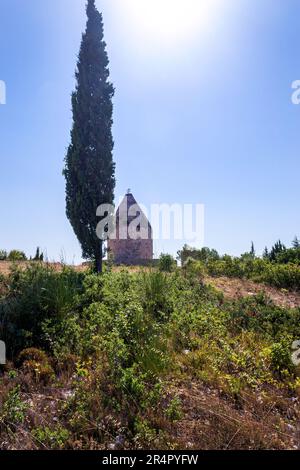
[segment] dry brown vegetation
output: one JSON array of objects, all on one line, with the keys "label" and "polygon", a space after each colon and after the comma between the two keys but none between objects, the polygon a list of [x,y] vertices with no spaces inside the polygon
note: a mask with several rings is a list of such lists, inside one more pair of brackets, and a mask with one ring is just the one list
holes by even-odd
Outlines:
[{"label": "dry brown vegetation", "polygon": [[269,389],[267,398],[261,390],[256,393],[244,392],[235,400],[223,394],[218,390],[195,381],[185,381],[173,385],[173,392],[177,394],[181,400],[184,418],[176,423],[172,431],[174,438],[187,448],[208,450],[215,449],[227,450],[294,449],[299,449],[300,437],[299,421],[300,417],[299,403],[283,393]]},{"label": "dry brown vegetation", "polygon": [[[255,392],[245,391],[237,397],[230,397],[218,389],[204,384],[200,381],[170,377],[165,392],[165,396],[176,397],[181,401],[180,418],[171,422],[162,416],[149,410],[144,416],[151,425],[159,428],[165,437],[153,439],[146,435],[139,436],[138,448],[164,448],[210,450],[214,449],[227,450],[253,450],[270,449],[275,450],[300,449],[300,430],[299,426],[300,416],[299,399],[293,398],[287,394],[271,388]],[[116,436],[116,428],[122,434],[122,416],[117,417],[113,414],[107,413],[102,417],[102,430],[92,416],[89,420],[83,414],[81,436],[74,440],[70,435],[64,435],[66,423],[64,418],[66,402],[73,398],[75,394],[69,370],[64,370],[59,377],[59,385],[42,385],[35,381],[32,375],[22,371],[14,381],[6,379],[1,384],[1,398],[7,395],[18,383],[23,390],[19,397],[26,406],[25,419],[21,424],[12,423],[11,431],[0,439],[0,449],[5,450],[23,450],[60,448],[60,447],[77,450],[85,448],[97,450],[108,449],[129,448],[133,445],[124,439],[120,448]],[[40,441],[38,433],[31,431],[39,429],[49,430],[48,442],[44,432]],[[100,409],[96,409],[95,412],[101,414]],[[76,417],[80,422],[80,415]],[[97,401],[97,406],[102,405]]]}]

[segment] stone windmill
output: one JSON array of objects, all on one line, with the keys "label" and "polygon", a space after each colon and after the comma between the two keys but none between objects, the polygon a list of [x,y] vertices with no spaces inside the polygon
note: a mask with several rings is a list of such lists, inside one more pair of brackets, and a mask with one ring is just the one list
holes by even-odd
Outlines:
[{"label": "stone windmill", "polygon": [[114,236],[108,240],[108,252],[112,257],[115,264],[134,265],[142,265],[149,264],[153,259],[153,233],[151,225],[138,204],[130,190],[129,189],[116,212],[115,221],[116,228]]}]

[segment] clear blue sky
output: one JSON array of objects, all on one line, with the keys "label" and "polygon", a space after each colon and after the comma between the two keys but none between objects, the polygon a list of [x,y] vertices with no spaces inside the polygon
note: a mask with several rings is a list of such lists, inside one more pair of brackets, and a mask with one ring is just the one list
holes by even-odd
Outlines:
[{"label": "clear blue sky", "polygon": [[[167,27],[163,34],[159,29],[164,24],[147,11],[132,9],[132,0],[97,0],[97,5],[104,15],[105,34],[110,60],[111,78],[116,88],[114,103],[114,118],[115,160],[117,164],[117,198],[129,187],[141,203],[204,203],[206,208],[205,244],[224,253],[237,254],[248,250],[253,239],[258,252],[280,238],[287,244],[300,232],[299,199],[299,175],[300,107],[291,103],[291,83],[300,77],[300,0],[219,0],[220,5],[194,26],[189,15],[178,15],[187,23],[176,36],[163,9]],[[0,0],[0,78],[7,84],[7,106],[0,106],[1,210],[0,248],[25,250],[28,255],[34,254],[36,245],[46,249],[50,259],[58,259],[62,253],[69,262],[80,262],[80,248],[65,215],[63,160],[69,141],[71,118],[70,94],[73,88],[76,59],[85,22],[84,0]],[[162,251],[175,253],[183,242],[156,242],[156,254]]]}]

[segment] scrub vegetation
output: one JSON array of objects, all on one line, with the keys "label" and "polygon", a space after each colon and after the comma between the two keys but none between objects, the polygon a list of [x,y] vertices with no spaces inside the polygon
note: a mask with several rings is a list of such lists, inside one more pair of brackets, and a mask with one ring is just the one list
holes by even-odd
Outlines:
[{"label": "scrub vegetation", "polygon": [[[197,260],[189,257],[182,267],[176,267],[169,257],[162,257],[159,267],[151,269],[106,268],[101,275],[66,267],[60,270],[40,262],[14,267],[0,278],[0,338],[6,343],[8,359],[0,374],[0,448],[6,449],[299,449],[300,387],[299,368],[292,361],[292,343],[300,337],[300,305],[289,308],[278,305],[262,289],[249,296],[226,296],[207,279],[207,274],[233,276],[227,269],[230,264],[229,259]],[[274,264],[275,268],[289,269],[291,264]],[[234,265],[251,262],[231,259]],[[273,263],[252,258],[251,263]]]}]

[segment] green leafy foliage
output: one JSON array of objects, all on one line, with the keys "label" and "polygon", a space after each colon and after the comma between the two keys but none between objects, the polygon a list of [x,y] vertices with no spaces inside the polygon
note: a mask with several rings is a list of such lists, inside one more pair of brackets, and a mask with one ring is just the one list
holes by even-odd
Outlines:
[{"label": "green leafy foliage", "polygon": [[8,255],[6,250],[0,250],[0,261],[6,261],[7,259],[7,257]]},{"label": "green leafy foliage", "polygon": [[17,250],[13,250],[8,254],[7,259],[10,261],[25,261],[27,259],[25,253],[21,251]]},{"label": "green leafy foliage", "polygon": [[172,422],[180,420],[182,417],[181,401],[180,400],[178,397],[176,397],[172,399],[167,409],[166,410],[166,415],[171,422],[172,420]]},{"label": "green leafy foliage", "polygon": [[171,255],[167,254],[161,254],[159,261],[159,269],[163,272],[172,272],[174,269],[176,265],[176,263],[174,259]]},{"label": "green leafy foliage", "polygon": [[194,263],[197,261],[201,263],[203,275],[207,274],[215,277],[226,276],[226,277],[251,279],[257,282],[265,283],[278,288],[283,288],[293,290],[300,290],[300,267],[299,263],[300,257],[299,239],[295,237],[292,248],[286,248],[281,241],[276,242],[270,251],[266,247],[261,258],[256,257],[254,245],[252,241],[250,252],[245,253],[238,257],[234,257],[227,255],[221,256],[214,250],[207,248],[203,248],[199,250],[185,246],[178,254],[184,268],[188,271],[195,269],[197,265],[200,270],[200,264]]},{"label": "green leafy foliage", "polygon": [[193,259],[197,261],[200,261],[205,264],[209,261],[215,261],[221,258],[216,250],[205,247],[199,250],[185,245],[182,250],[178,252],[178,258],[181,262],[182,266],[185,264],[188,259],[189,258]]},{"label": "green leafy foliage", "polygon": [[300,267],[296,264],[284,264],[272,263],[268,260],[258,258],[254,259],[250,258],[235,258],[225,255],[221,260],[215,261],[210,261],[207,265],[207,274],[214,276],[222,276],[251,279],[257,282],[265,283],[275,287],[296,290],[300,289]]},{"label": "green leafy foliage", "polygon": [[43,332],[44,321],[55,327],[56,333],[64,329],[64,325],[68,318],[73,316],[72,307],[82,286],[82,275],[66,267],[62,273],[58,273],[51,267],[34,263],[24,270],[14,267],[7,281],[10,285],[9,294],[0,300],[0,335],[8,346],[8,351],[11,356],[22,349],[30,347],[49,347],[49,343]]},{"label": "green leafy foliage", "polygon": [[21,397],[20,390],[20,386],[18,385],[9,391],[5,399],[0,412],[0,424],[8,426],[11,430],[16,425],[24,423],[26,411],[28,407]]},{"label": "green leafy foliage", "polygon": [[39,427],[32,430],[32,435],[36,440],[39,443],[43,444],[47,449],[60,450],[64,449],[70,436],[69,431],[61,426],[59,425],[51,429],[49,426],[43,427]]}]

